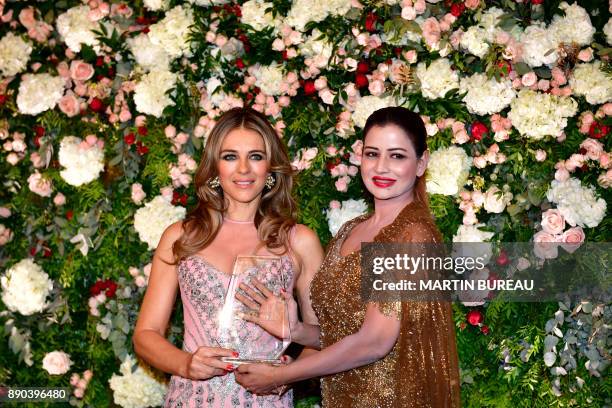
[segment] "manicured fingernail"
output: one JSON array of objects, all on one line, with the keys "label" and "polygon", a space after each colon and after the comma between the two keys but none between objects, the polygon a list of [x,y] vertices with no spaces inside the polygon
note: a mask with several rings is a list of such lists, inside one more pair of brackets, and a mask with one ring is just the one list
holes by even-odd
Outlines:
[{"label": "manicured fingernail", "polygon": [[231,364],[227,364],[226,369],[226,371],[230,371],[234,370],[234,366]]},{"label": "manicured fingernail", "polygon": [[234,357],[238,357],[239,355],[239,353],[235,351],[233,353],[232,351],[232,356]]},{"label": "manicured fingernail", "polygon": [[286,362],[287,360],[287,356],[283,355],[281,358],[282,361]]}]

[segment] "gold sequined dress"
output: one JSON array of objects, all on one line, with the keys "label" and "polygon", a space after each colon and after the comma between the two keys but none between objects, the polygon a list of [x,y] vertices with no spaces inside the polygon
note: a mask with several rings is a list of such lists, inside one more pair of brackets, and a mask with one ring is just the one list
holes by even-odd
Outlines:
[{"label": "gold sequined dress", "polygon": [[[460,407],[458,363],[454,328],[450,302],[387,302],[376,304],[385,315],[393,315],[401,321],[400,334],[394,347],[386,357],[371,364],[322,378],[323,408],[430,407]],[[360,251],[353,252],[345,257],[340,256],[340,247],[354,226],[371,216],[367,214],[347,222],[329,244],[325,260],[312,282],[311,289],[311,300],[320,324],[322,349],[359,330],[364,321],[367,305],[360,300]],[[382,229],[374,239],[375,242],[407,242],[442,243],[442,238],[426,206],[416,201],[406,206],[392,223]]]}]

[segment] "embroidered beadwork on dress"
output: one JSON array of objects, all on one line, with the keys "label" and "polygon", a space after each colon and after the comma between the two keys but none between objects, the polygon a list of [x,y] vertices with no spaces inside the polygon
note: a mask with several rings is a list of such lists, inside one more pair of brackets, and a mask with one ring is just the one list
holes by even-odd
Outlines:
[{"label": "embroidered beadwork on dress", "polygon": [[[184,314],[184,338],[183,351],[194,352],[201,346],[216,347],[215,337],[217,333],[217,318],[223,305],[225,293],[229,284],[230,276],[220,271],[204,259],[195,254],[181,261],[178,267],[178,276]],[[292,392],[288,391],[280,397],[275,395],[263,396],[254,396],[235,381],[234,373],[213,377],[204,381],[195,381],[172,375],[164,407],[228,407],[281,408],[293,407]],[[294,272],[290,256],[282,256],[279,263],[271,260],[266,277],[267,281],[274,280],[281,270],[287,280],[288,291],[292,291]],[[240,334],[245,341],[261,341],[270,335],[258,326],[250,324]]]}]

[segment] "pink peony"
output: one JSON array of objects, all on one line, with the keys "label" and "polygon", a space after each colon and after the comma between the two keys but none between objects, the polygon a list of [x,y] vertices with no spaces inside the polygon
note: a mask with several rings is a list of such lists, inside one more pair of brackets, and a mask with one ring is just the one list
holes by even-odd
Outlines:
[{"label": "pink peony", "polygon": [[603,152],[604,154],[604,148],[602,143],[592,138],[586,138],[580,145],[580,147],[586,150],[586,155],[589,159],[594,160],[598,160]]},{"label": "pink peony", "polygon": [[430,17],[423,22],[422,29],[422,33],[425,40],[428,46],[432,47],[438,43],[440,39],[441,33],[440,26],[438,20],[434,17]]}]

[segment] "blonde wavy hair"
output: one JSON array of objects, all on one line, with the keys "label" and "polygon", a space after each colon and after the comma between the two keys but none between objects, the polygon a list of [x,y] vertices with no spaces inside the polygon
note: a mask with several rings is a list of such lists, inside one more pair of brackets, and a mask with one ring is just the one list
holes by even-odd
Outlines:
[{"label": "blonde wavy hair", "polygon": [[261,243],[270,249],[281,249],[282,254],[290,250],[289,240],[291,228],[296,224],[296,204],[291,194],[293,183],[293,172],[286,149],[276,132],[264,115],[250,108],[235,108],[223,114],[216,123],[208,137],[201,160],[195,174],[194,183],[198,201],[197,206],[188,213],[182,224],[183,234],[173,245],[174,262],[177,263],[181,260],[202,250],[214,240],[222,224],[223,214],[227,209],[222,188],[211,188],[208,181],[218,175],[218,162],[220,158],[221,146],[226,135],[234,129],[246,129],[254,131],[262,136],[270,163],[269,171],[276,181],[271,189],[265,188],[254,220]]}]

